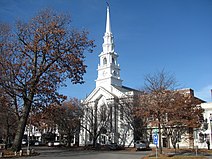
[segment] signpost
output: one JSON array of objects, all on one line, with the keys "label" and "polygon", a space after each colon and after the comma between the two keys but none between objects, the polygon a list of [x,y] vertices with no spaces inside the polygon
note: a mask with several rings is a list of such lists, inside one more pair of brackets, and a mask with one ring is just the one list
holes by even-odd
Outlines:
[{"label": "signpost", "polygon": [[153,139],[154,144],[157,145],[158,143],[158,135],[156,134],[154,134]]},{"label": "signpost", "polygon": [[156,158],[158,158],[157,151],[158,138],[158,136],[156,132],[153,137],[153,141],[156,146]]}]

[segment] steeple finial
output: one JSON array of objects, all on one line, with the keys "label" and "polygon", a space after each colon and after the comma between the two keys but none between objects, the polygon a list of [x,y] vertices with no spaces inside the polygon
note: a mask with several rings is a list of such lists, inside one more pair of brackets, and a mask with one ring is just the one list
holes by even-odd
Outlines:
[{"label": "steeple finial", "polygon": [[111,33],[111,29],[110,20],[110,16],[109,3],[107,2],[106,1],[107,5],[107,13],[106,26],[106,33]]},{"label": "steeple finial", "polygon": [[107,6],[109,6],[109,3],[106,1]]}]

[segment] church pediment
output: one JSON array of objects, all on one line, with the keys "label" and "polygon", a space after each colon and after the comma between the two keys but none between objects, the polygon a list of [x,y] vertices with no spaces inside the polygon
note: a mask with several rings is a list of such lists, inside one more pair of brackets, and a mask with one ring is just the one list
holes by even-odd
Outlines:
[{"label": "church pediment", "polygon": [[112,99],[116,97],[116,96],[105,89],[106,88],[100,87],[98,87],[94,89],[86,98],[83,102],[83,103],[87,103],[95,101],[98,101],[103,96],[107,99]]}]

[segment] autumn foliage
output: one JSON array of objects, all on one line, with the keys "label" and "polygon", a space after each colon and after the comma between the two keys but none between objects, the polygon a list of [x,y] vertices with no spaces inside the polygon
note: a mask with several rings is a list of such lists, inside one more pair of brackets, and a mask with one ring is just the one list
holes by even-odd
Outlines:
[{"label": "autumn foliage", "polygon": [[93,41],[88,39],[88,32],[84,31],[80,31],[71,28],[69,15],[58,14],[50,10],[42,11],[36,16],[27,22],[18,21],[16,24],[16,28],[8,27],[4,24],[1,25],[0,34],[0,77],[0,86],[12,99],[15,104],[21,112],[19,123],[13,147],[15,150],[19,150],[21,146],[21,141],[29,113],[32,106],[43,105],[48,105],[50,103],[63,101],[66,98],[58,93],[58,88],[65,85],[64,81],[69,78],[73,84],[84,83],[83,76],[86,72],[86,66],[84,63],[85,56],[84,51],[91,51],[94,46]]},{"label": "autumn foliage", "polygon": [[144,118],[147,126],[149,127],[158,129],[159,141],[159,152],[162,153],[162,147],[161,143],[162,134],[167,135],[167,139],[171,138],[173,146],[176,147],[177,138],[183,134],[188,133],[193,133],[193,128],[199,128],[201,125],[203,120],[202,116],[203,110],[200,106],[201,100],[195,97],[192,91],[188,89],[189,90],[178,90],[174,89],[176,83],[174,77],[170,75],[163,71],[153,75],[148,75],[146,78],[146,88],[139,98],[139,103],[135,109],[136,109],[135,113],[137,117]]}]

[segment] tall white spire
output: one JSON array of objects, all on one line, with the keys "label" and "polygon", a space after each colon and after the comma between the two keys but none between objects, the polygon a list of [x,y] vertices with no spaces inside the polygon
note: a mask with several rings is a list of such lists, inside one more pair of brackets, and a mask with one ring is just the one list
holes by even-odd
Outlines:
[{"label": "tall white spire", "polygon": [[107,8],[106,21],[106,30],[103,38],[104,40],[104,42],[102,46],[103,48],[103,52],[105,53],[109,52],[113,52],[114,51],[114,47],[113,36],[111,30],[110,14],[109,4],[108,6],[107,4]]},{"label": "tall white spire", "polygon": [[111,31],[110,14],[110,9],[108,4],[107,4],[106,23],[106,29],[105,33],[103,37],[104,41],[102,45],[103,50],[99,56],[100,60],[100,62],[98,66],[98,76],[96,82],[96,86],[99,87],[97,86],[105,87],[106,89],[110,88],[111,85],[122,86],[122,81],[120,78],[120,69],[117,59],[118,61],[118,55],[114,50],[114,46],[113,35]]},{"label": "tall white spire", "polygon": [[111,29],[110,18],[110,14],[109,5],[107,5],[107,13],[106,26],[106,33],[111,33]]}]

